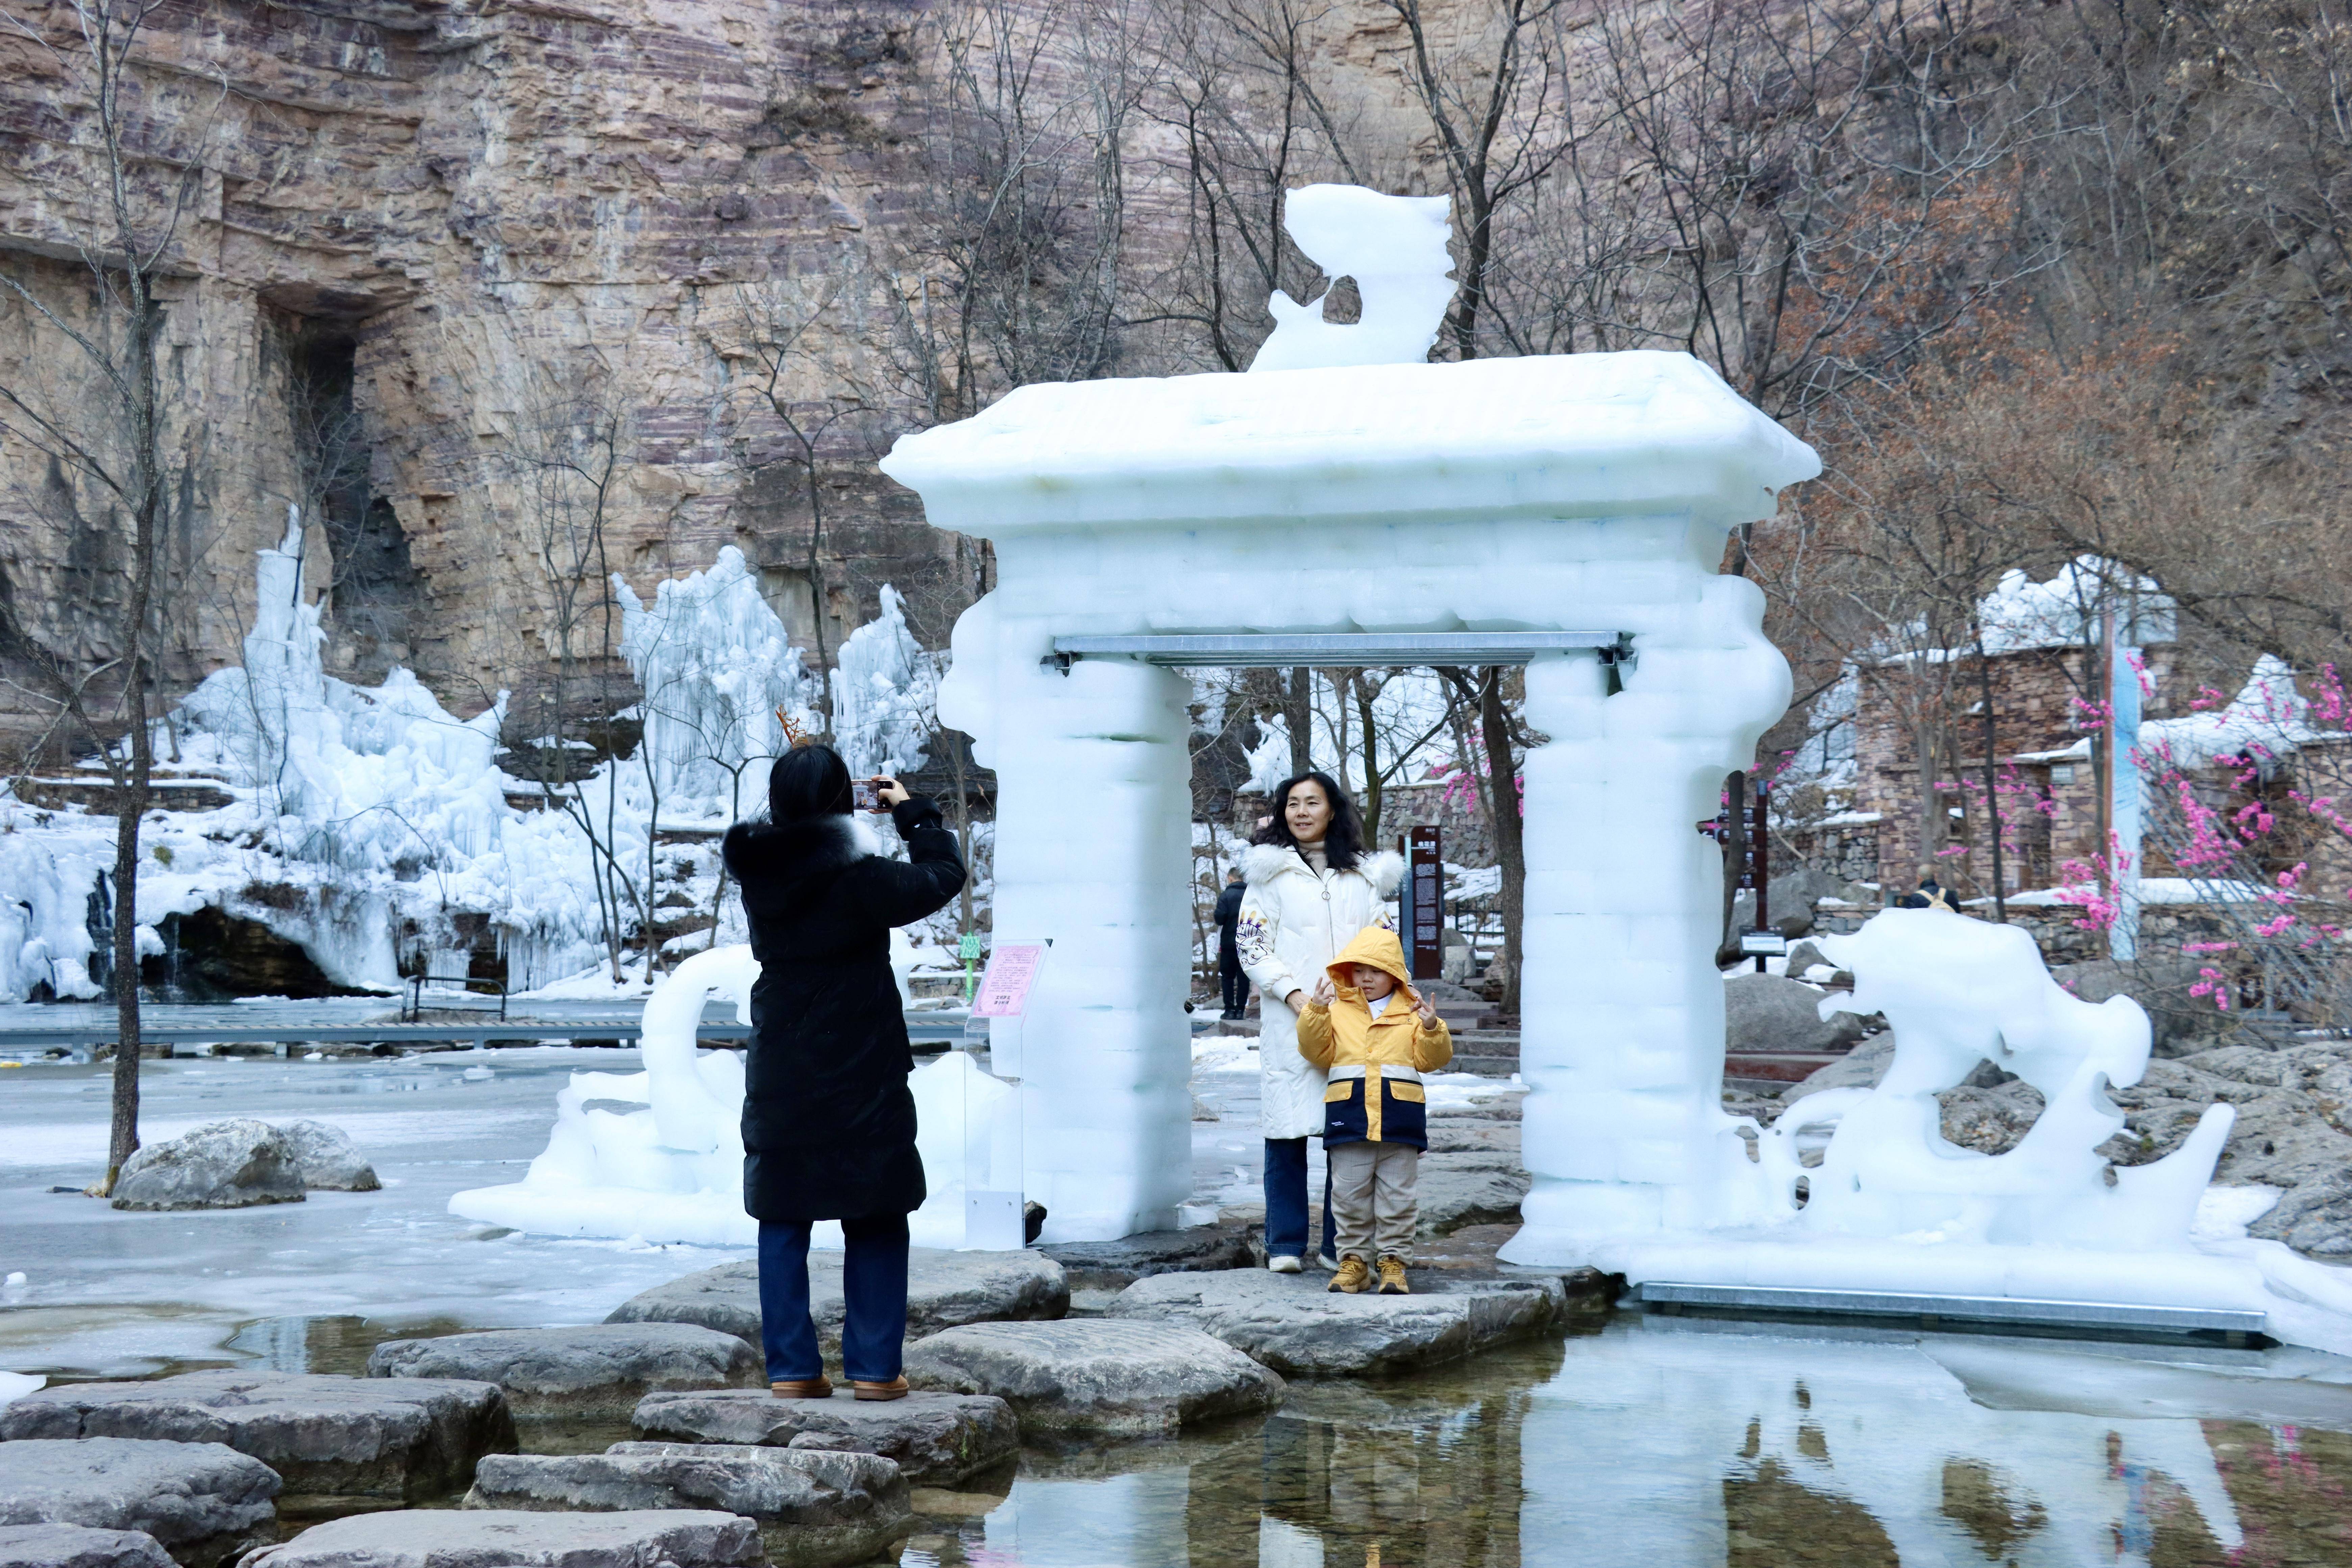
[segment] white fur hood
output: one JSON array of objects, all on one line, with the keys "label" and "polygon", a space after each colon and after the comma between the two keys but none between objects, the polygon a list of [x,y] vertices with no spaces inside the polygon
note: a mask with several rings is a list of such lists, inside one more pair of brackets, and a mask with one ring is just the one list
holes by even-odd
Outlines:
[{"label": "white fur hood", "polygon": [[[1286,873],[1313,877],[1313,871],[1295,849],[1282,845],[1251,845],[1243,851],[1238,863],[1249,886],[1258,888]],[[1360,854],[1355,872],[1367,879],[1379,898],[1387,899],[1401,883],[1404,868],[1403,858],[1390,850]]]}]

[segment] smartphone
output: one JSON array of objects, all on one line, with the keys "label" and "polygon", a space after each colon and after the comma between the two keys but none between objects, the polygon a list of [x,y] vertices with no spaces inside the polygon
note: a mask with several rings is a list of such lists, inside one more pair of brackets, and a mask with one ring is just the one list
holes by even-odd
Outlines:
[{"label": "smartphone", "polygon": [[881,808],[879,795],[880,787],[878,781],[874,779],[855,780],[853,785],[855,809],[865,812],[878,812]]}]

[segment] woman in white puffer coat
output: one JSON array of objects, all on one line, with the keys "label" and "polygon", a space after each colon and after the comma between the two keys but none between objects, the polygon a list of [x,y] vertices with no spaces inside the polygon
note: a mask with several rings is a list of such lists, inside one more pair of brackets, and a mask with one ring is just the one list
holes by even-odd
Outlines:
[{"label": "woman in white puffer coat", "polygon": [[[1261,995],[1260,1055],[1265,1238],[1271,1269],[1297,1273],[1307,1244],[1307,1141],[1323,1131],[1325,1076],[1297,1050],[1296,1021],[1326,967],[1365,926],[1392,926],[1386,903],[1402,878],[1402,861],[1395,853],[1365,853],[1354,804],[1327,774],[1312,772],[1289,779],[1275,793],[1273,816],[1240,862],[1248,885],[1235,931],[1241,962]],[[1327,1194],[1321,1255],[1329,1256],[1332,1223]]]}]

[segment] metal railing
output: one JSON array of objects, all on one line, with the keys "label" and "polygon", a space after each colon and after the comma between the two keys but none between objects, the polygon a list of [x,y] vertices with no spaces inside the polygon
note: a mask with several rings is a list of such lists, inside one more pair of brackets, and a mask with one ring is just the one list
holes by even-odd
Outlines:
[{"label": "metal railing", "polygon": [[494,987],[499,1000],[498,1016],[502,1023],[508,1018],[508,990],[504,982],[485,977],[418,974],[407,977],[408,994],[401,1010],[401,1021],[404,1024],[415,1023],[422,1016],[421,994],[425,984],[431,984],[468,987],[482,985]]}]

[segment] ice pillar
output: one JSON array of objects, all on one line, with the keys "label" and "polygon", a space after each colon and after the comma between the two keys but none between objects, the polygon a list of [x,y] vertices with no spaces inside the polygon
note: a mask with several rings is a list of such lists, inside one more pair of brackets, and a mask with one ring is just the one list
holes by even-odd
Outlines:
[{"label": "ice pillar", "polygon": [[943,693],[942,715],[982,739],[998,780],[993,932],[996,941],[1051,942],[1019,1027],[1026,1196],[1047,1206],[1045,1240],[1100,1240],[1171,1226],[1191,1186],[1189,975],[1190,766],[1186,682],[1167,671],[1120,660],[1078,660],[1064,674],[1038,656],[1050,639],[1014,621],[1000,625],[985,601],[957,629],[959,674],[982,637],[992,644],[993,692],[981,713],[967,687]]},{"label": "ice pillar", "polygon": [[1757,735],[1786,706],[1787,665],[1760,635],[1761,595],[1748,582],[1693,573],[1691,613],[1635,639],[1639,661],[1611,695],[1608,670],[1587,654],[1542,659],[1528,667],[1528,721],[1550,741],[1529,754],[1524,770],[1528,874],[1522,992],[1522,1072],[1531,1088],[1524,1109],[1523,1157],[1534,1184],[1521,1208],[1526,1226],[1502,1254],[1510,1262],[1579,1262],[1586,1241],[1721,1220],[1728,1160],[1745,1157],[1721,1110],[1725,1002],[1713,958],[1720,936],[1722,851],[1696,826],[1715,813],[1725,772],[1750,757]]}]

